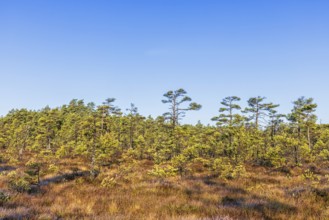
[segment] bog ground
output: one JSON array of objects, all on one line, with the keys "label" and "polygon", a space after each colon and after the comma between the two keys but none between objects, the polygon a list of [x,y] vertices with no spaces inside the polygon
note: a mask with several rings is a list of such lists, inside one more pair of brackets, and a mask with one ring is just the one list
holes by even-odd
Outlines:
[{"label": "bog ground", "polygon": [[223,219],[227,220],[232,219],[329,219],[327,208],[329,204],[329,190],[328,186],[329,170],[312,167],[274,169],[251,166],[247,166],[246,175],[238,179],[226,180],[211,175],[197,163],[193,164],[194,174],[181,177],[161,177],[152,175],[149,171],[154,165],[148,160],[131,162],[130,166],[119,166],[115,165],[109,168],[104,168],[98,177],[92,177],[89,172],[82,172],[87,169],[82,161],[72,160],[67,160],[59,165],[59,170],[41,177],[40,186],[31,187],[28,191],[19,193],[13,191],[8,184],[10,173],[14,172],[20,172],[21,167],[1,164],[0,169],[1,202],[0,219]]}]

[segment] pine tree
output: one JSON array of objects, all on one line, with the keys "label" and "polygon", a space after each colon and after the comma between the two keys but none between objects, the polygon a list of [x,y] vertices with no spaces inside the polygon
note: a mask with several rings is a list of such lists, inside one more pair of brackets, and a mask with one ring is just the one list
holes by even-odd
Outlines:
[{"label": "pine tree", "polygon": [[311,130],[314,126],[316,122],[317,118],[315,114],[314,115],[315,110],[316,112],[317,104],[314,103],[314,99],[310,98],[301,97],[299,98],[293,102],[294,106],[290,115],[288,116],[290,121],[295,125],[297,126],[297,131],[299,140],[301,141],[301,133],[303,128],[305,128],[309,148],[312,152],[313,148],[311,138]]},{"label": "pine tree", "polygon": [[[188,93],[183,89],[179,89],[177,90],[173,91],[169,91],[163,95],[167,99],[165,99],[161,101],[165,104],[169,104],[169,110],[171,111],[164,113],[164,115],[165,119],[170,120],[172,125],[172,128],[174,128],[179,124],[179,120],[183,118],[185,115],[187,111],[196,110],[200,110],[202,106],[201,105],[194,102],[191,103],[192,100],[189,96],[185,95]],[[190,103],[187,107],[182,107],[183,103],[184,105],[186,103]]]}]

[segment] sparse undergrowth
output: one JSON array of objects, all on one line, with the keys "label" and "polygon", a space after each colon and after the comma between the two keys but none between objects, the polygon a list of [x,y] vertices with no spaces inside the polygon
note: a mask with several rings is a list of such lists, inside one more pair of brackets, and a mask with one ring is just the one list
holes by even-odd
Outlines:
[{"label": "sparse undergrowth", "polygon": [[[219,168],[209,172],[212,168],[189,175],[180,176],[171,166],[158,166],[146,160],[132,163],[130,166],[116,165],[109,167],[103,167],[99,175],[94,179],[85,169],[82,162],[76,161],[71,161],[72,165],[81,164],[72,170],[69,160],[62,165],[62,173],[55,172],[42,176],[39,191],[34,192],[12,188],[12,180],[22,178],[21,167],[16,167],[18,171],[1,172],[0,185],[5,191],[0,191],[0,218],[21,219],[173,219],[329,219],[329,213],[325,207],[329,206],[328,171],[324,168],[319,168],[315,171],[312,167],[300,167],[280,169],[254,166],[247,166],[240,176],[235,178],[216,175]],[[238,172],[231,169],[231,173]],[[235,169],[241,169],[237,165]]]}]

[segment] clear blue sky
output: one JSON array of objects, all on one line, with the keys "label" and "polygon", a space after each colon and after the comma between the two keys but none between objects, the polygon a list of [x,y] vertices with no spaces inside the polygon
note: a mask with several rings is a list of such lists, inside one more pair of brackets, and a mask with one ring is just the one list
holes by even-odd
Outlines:
[{"label": "clear blue sky", "polygon": [[292,106],[291,102],[301,96],[313,97],[319,106],[317,113],[322,122],[329,122],[329,0],[150,0],[39,0],[0,0],[0,115],[5,115],[11,108],[21,108],[38,109],[48,105],[55,107],[67,103],[74,98],[83,99],[87,102],[93,101],[99,105],[106,97],[116,97],[118,106],[125,110],[131,102],[136,104],[142,114],[156,116],[166,111],[166,106],[161,103],[162,95],[170,89],[185,88],[193,99],[204,106],[199,112],[187,114],[185,122],[194,123],[200,119],[203,123],[209,123],[211,117],[217,114],[221,99],[230,95],[241,96],[243,107],[248,97],[260,95],[268,97],[268,101],[281,104],[280,110],[284,113],[289,112]]}]

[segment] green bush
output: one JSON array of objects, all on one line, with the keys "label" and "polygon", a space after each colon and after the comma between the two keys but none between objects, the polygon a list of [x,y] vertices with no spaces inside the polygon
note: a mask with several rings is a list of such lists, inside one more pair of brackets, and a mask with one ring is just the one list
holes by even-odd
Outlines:
[{"label": "green bush", "polygon": [[47,172],[52,173],[58,173],[60,169],[56,164],[50,164],[48,167],[48,168]]},{"label": "green bush", "polygon": [[106,177],[102,180],[101,185],[102,187],[107,188],[112,188],[117,185],[117,182],[114,177],[107,176],[109,177]]},{"label": "green bush", "polygon": [[10,200],[10,196],[5,193],[1,191],[0,192],[0,206],[1,206],[5,205],[3,204]]},{"label": "green bush", "polygon": [[234,179],[246,176],[246,170],[244,165],[240,164],[236,166],[235,166],[232,173],[232,178]]},{"label": "green bush", "polygon": [[264,165],[273,167],[277,168],[283,166],[285,162],[286,162],[284,157],[281,155],[283,155],[282,150],[280,147],[270,147],[267,151],[263,158],[264,160]]},{"label": "green bush", "polygon": [[27,168],[26,173],[32,178],[30,179],[34,181],[32,182],[39,184],[40,178],[40,174],[41,168],[44,164],[41,162],[39,162],[35,159],[31,159],[25,164],[28,169]]},{"label": "green bush", "polygon": [[216,158],[213,163],[213,167],[212,167],[216,174],[217,175],[223,178],[232,178],[233,167],[229,161],[228,158]]},{"label": "green bush", "polygon": [[320,179],[321,178],[313,173],[315,172],[313,172],[309,169],[308,169],[302,174],[302,178],[305,180],[315,181],[319,181]]},{"label": "green bush", "polygon": [[213,167],[212,167],[216,174],[217,175],[222,178],[229,179],[234,179],[245,176],[246,174],[246,170],[243,164],[239,164],[234,166],[229,160],[228,158],[216,158],[213,163]]},{"label": "green bush", "polygon": [[186,174],[189,170],[187,166],[188,162],[188,158],[181,154],[177,156],[172,159],[171,161],[174,168],[175,169],[176,169],[179,174],[182,175]]},{"label": "green bush", "polygon": [[319,157],[324,160],[329,160],[329,150],[325,149],[324,149],[319,153]]},{"label": "green bush", "polygon": [[149,170],[149,175],[162,179],[170,177],[178,175],[177,174],[177,169],[169,165],[162,166],[158,165],[155,165],[153,169],[150,172]]},{"label": "green bush", "polygon": [[27,175],[23,173],[19,172],[13,171],[8,174],[9,182],[9,186],[11,189],[21,193],[30,191],[31,189],[31,178]]}]

